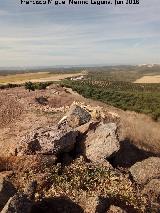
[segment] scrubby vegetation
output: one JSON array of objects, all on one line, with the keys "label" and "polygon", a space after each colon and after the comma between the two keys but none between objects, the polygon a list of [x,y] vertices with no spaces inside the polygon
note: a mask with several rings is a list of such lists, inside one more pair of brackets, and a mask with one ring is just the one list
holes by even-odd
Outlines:
[{"label": "scrubby vegetation", "polygon": [[46,82],[35,82],[35,83],[29,81],[29,82],[24,83],[26,84],[11,84],[13,83],[4,84],[0,85],[0,89],[4,89],[11,88],[20,87],[24,85],[26,87],[24,88],[30,91],[41,90],[46,89],[46,87],[54,83],[57,83],[55,82],[50,81]]},{"label": "scrubby vegetation", "polygon": [[51,84],[53,83],[51,82],[42,82],[38,83],[26,82],[25,85],[25,89],[31,91],[38,90],[47,89],[45,88]]},{"label": "scrubby vegetation", "polygon": [[[98,164],[86,163],[82,157],[76,160],[70,165],[65,167],[61,167],[61,164],[53,165],[48,165],[35,155],[31,157],[18,157],[18,159],[15,157],[0,159],[0,168],[2,172],[3,170],[2,166],[10,170],[11,168],[14,172],[14,175],[10,177],[12,181],[21,188],[25,187],[28,181],[37,180],[39,184],[37,195],[38,200],[43,196],[44,192],[46,197],[50,198],[60,196],[65,196],[69,197],[76,203],[78,203],[83,206],[89,197],[97,197],[106,199],[110,202],[116,203],[122,207],[130,212],[144,212],[147,207],[148,203],[147,197],[140,195],[140,191],[137,186],[130,181],[127,176],[106,167]],[[91,206],[92,209],[95,206]]]},{"label": "scrubby vegetation", "polygon": [[89,78],[86,80],[81,81],[77,81],[65,80],[62,84],[67,87],[71,87],[74,90],[81,94],[85,97],[94,99],[102,101],[106,103],[122,109],[125,110],[131,110],[142,113],[148,114],[150,115],[156,120],[160,118],[160,84],[135,84],[128,82],[116,81],[100,80],[95,78],[95,77],[93,78]]},{"label": "scrubby vegetation", "polygon": [[16,84],[12,84],[11,83],[4,85],[0,85],[0,89],[4,89],[11,88],[20,87],[22,85]]},{"label": "scrubby vegetation", "polygon": [[122,204],[121,206],[125,205],[125,208],[131,209],[135,209],[139,212],[141,212],[146,204],[146,200],[144,197],[140,197],[137,193],[137,189],[131,181],[128,181],[128,178],[121,174],[112,170],[108,170],[108,168],[98,165],[89,164],[85,163],[82,159],[78,159],[72,164],[64,169],[62,175],[59,175],[56,170],[52,171],[52,179],[54,183],[54,187],[48,191],[48,196],[54,196],[66,193],[65,194],[76,202],[81,199],[84,199],[84,193],[88,197],[94,197],[92,196],[102,197],[114,200]]},{"label": "scrubby vegetation", "polygon": [[[25,88],[26,89],[30,91],[38,90],[47,89],[45,88],[53,83],[54,82],[45,82],[33,83],[29,81],[30,82],[27,82],[24,84]],[[9,84],[0,85],[0,89],[4,89],[11,88],[20,87],[24,85],[22,84],[15,84],[7,83]]]}]

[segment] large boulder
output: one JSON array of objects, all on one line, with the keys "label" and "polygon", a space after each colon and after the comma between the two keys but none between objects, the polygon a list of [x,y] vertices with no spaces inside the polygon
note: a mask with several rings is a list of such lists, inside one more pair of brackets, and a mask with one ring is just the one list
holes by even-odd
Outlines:
[{"label": "large boulder", "polygon": [[100,123],[99,125],[94,128],[86,134],[86,138],[84,142],[84,151],[87,158],[94,162],[100,163],[105,162],[105,160],[118,151],[120,147],[117,134],[117,125],[114,123],[110,123],[106,124]]},{"label": "large boulder", "polygon": [[10,197],[14,195],[16,191],[13,185],[7,180],[9,175],[10,175],[10,172],[4,172],[0,173],[0,209],[3,208],[3,207],[6,203]]},{"label": "large boulder", "polygon": [[70,108],[66,115],[67,119],[67,123],[73,128],[74,128],[89,122],[91,120],[91,116],[90,113],[83,108],[77,105],[73,104]]},{"label": "large boulder", "polygon": [[20,143],[18,143],[17,150],[17,154],[19,155],[23,155],[28,154],[26,155],[39,154],[52,154],[56,155],[62,153],[71,151],[74,147],[74,145],[76,142],[76,138],[78,134],[79,133],[75,130],[64,128],[59,129],[56,125],[48,128],[40,128],[35,130],[29,134],[24,137]]},{"label": "large boulder", "polygon": [[1,213],[30,213],[31,211],[32,205],[33,205],[32,201],[28,199],[28,198],[25,194],[17,193],[17,194],[10,198],[7,203],[2,210]]},{"label": "large boulder", "polygon": [[37,182],[35,181],[34,181],[30,183],[29,184],[26,188],[24,192],[20,192],[16,193],[13,197],[10,198],[2,210],[1,213],[30,213],[33,205],[34,203],[34,197],[36,190],[37,186]]},{"label": "large boulder", "polygon": [[160,176],[160,158],[156,157],[151,157],[141,161],[143,162],[138,162],[133,165],[130,169],[130,171],[132,175],[134,180],[139,184],[145,184],[151,180],[152,179],[156,178]]}]

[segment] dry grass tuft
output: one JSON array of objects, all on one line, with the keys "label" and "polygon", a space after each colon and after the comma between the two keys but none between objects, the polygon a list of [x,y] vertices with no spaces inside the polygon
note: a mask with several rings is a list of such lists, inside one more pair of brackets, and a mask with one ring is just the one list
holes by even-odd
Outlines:
[{"label": "dry grass tuft", "polygon": [[149,117],[145,115],[132,112],[124,112],[121,116],[121,140],[128,139],[135,145],[142,149],[152,152],[159,155],[160,153],[160,123],[154,121]]}]

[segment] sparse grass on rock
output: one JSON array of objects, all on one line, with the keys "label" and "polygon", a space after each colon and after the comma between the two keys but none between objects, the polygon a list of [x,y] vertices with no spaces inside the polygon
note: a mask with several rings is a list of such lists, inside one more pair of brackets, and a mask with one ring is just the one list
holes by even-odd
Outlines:
[{"label": "sparse grass on rock", "polygon": [[46,193],[47,197],[64,196],[70,197],[74,202],[81,204],[79,205],[84,205],[84,204],[88,198],[97,196],[98,197],[103,197],[110,200],[110,199],[120,203],[120,205],[124,205],[126,209],[131,209],[136,212],[144,212],[145,206],[147,201],[146,201],[145,197],[141,197],[135,185],[130,181],[128,177],[120,173],[103,166],[102,165],[86,163],[81,159],[78,159],[72,164],[64,169],[60,175],[60,171],[55,169],[50,171],[50,175],[53,182],[52,186]]}]

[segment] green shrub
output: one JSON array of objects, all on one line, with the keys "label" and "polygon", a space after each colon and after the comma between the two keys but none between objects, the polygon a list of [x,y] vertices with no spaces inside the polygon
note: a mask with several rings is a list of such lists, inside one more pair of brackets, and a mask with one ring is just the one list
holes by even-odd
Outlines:
[{"label": "green shrub", "polygon": [[8,83],[9,84],[1,85],[0,84],[0,89],[4,89],[11,88],[19,87],[22,86],[18,84],[14,84]]},{"label": "green shrub", "polygon": [[26,82],[25,85],[25,89],[29,90],[29,91],[33,90],[32,91],[36,90],[40,90],[47,89],[45,88],[53,83],[51,82],[42,82],[36,83],[38,82],[34,83],[30,82]]},{"label": "green shrub", "polygon": [[33,91],[35,90],[35,84],[31,82],[26,82],[25,85],[25,89],[28,90],[30,91],[28,92]]}]

